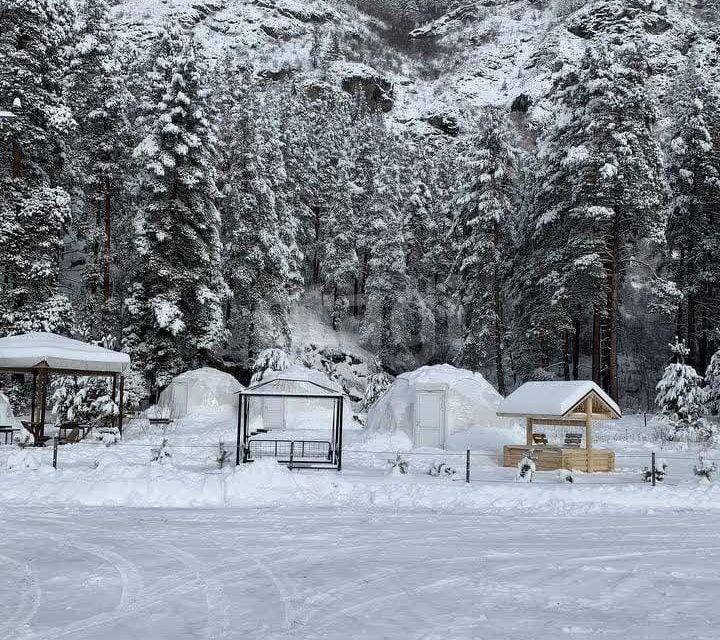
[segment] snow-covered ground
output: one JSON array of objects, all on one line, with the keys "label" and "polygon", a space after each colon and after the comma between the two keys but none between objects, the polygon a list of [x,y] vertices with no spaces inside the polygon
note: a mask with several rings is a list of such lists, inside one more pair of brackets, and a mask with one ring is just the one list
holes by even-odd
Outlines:
[{"label": "snow-covered ground", "polygon": [[318,509],[248,509],[160,510],[92,508],[37,509],[0,507],[0,602],[0,637],[10,640],[102,640],[295,639],[364,639],[401,638],[409,640],[627,638],[717,639],[717,610],[720,514],[613,515],[607,517],[514,515],[352,512]]},{"label": "snow-covered ground", "polygon": [[[603,513],[630,512],[646,513],[657,509],[706,510],[720,511],[720,484],[698,482],[692,472],[698,456],[694,446],[659,442],[652,419],[646,429],[642,416],[632,416],[596,429],[597,445],[615,449],[618,471],[608,474],[574,473],[574,483],[567,484],[557,472],[539,472],[531,485],[515,482],[515,470],[497,465],[502,445],[522,438],[522,429],[476,428],[453,436],[454,451],[411,450],[406,434],[367,434],[360,429],[345,432],[342,471],[289,470],[270,459],[234,467],[236,420],[233,410],[210,409],[184,417],[165,429],[150,426],[144,419],[129,422],[123,442],[109,446],[90,440],[58,448],[58,470],[52,469],[52,449],[23,449],[0,445],[0,478],[3,503],[16,505],[174,507],[258,507],[428,510],[447,513],[470,512]],[[653,489],[641,480],[641,469],[649,464],[651,450],[668,463],[666,483]],[[430,465],[444,463],[458,470],[454,478],[428,476]],[[408,474],[389,473],[388,462],[398,455],[409,462]],[[150,461],[163,439],[167,440],[170,456],[165,464]],[[471,448],[471,484],[464,483],[466,446]],[[294,435],[322,440],[331,434],[315,430]],[[221,469],[218,462],[221,440],[224,444],[226,463]],[[708,450],[705,457],[710,460],[720,457],[717,450]],[[551,442],[560,435],[546,429]]]}]

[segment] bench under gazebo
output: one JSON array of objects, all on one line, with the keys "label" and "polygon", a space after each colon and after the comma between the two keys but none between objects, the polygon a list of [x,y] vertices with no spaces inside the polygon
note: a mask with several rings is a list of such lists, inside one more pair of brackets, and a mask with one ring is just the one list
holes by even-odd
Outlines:
[{"label": "bench under gazebo", "polygon": [[[526,443],[522,445],[505,445],[503,452],[503,466],[514,467],[532,451],[537,470],[575,469],[590,472],[606,472],[615,470],[615,455],[612,450],[592,448],[592,427],[594,421],[618,419],[622,416],[619,406],[593,381],[540,381],[525,383],[503,401],[497,411],[497,416],[524,418],[526,423]],[[558,427],[567,429],[562,445],[549,443],[545,434],[534,429],[543,426]]]},{"label": "bench under gazebo", "polygon": [[45,440],[46,409],[50,376],[72,376],[111,377],[113,382],[113,400],[119,390],[119,404],[118,427],[121,435],[123,423],[124,378],[130,368],[130,358],[127,354],[51,333],[34,332],[30,333],[0,338],[0,373],[32,375],[32,389],[30,419],[26,427],[33,436],[36,445],[42,445]]}]

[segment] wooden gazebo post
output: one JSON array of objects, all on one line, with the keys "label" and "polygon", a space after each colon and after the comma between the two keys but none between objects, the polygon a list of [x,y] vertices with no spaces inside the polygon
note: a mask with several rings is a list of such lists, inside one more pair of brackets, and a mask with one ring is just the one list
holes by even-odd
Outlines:
[{"label": "wooden gazebo post", "polygon": [[531,417],[526,417],[526,444],[530,447],[533,443],[533,423]]},{"label": "wooden gazebo post", "polygon": [[593,406],[593,401],[592,396],[588,396],[585,401],[585,436],[586,452],[587,472],[591,473],[593,469],[592,464],[592,428]]}]

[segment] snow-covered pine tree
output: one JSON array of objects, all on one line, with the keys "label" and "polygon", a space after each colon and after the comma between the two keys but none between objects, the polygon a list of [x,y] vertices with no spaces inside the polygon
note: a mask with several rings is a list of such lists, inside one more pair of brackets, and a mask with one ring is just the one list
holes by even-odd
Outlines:
[{"label": "snow-covered pine tree", "polygon": [[160,40],[161,52],[170,51],[170,58],[158,54],[150,78],[150,94],[146,102],[153,109],[145,115],[151,130],[134,151],[144,168],[136,226],[136,247],[142,267],[126,301],[129,319],[126,335],[135,359],[143,363],[145,377],[151,389],[161,386],[180,370],[205,360],[224,342],[225,334],[222,302],[227,292],[221,269],[219,228],[220,220],[216,204],[219,194],[215,182],[216,140],[210,96],[202,81],[204,62],[195,42],[173,30],[165,33]]},{"label": "snow-covered pine tree", "polygon": [[565,68],[556,79],[555,94],[560,108],[554,125],[539,143],[540,151],[536,189],[531,206],[531,242],[545,257],[535,278],[546,282],[546,304],[562,305],[571,327],[581,319],[575,316],[579,301],[593,306],[592,329],[586,333],[592,337],[593,378],[604,385],[614,399],[618,398],[617,351],[620,289],[626,265],[632,256],[630,249],[641,241],[651,245],[660,245],[664,239],[663,191],[660,152],[651,131],[655,116],[645,85],[648,70],[642,35],[635,37],[609,38],[589,45],[578,67]]},{"label": "snow-covered pine tree", "polygon": [[275,172],[284,170],[281,158],[275,158],[276,165],[262,155],[263,137],[271,135],[278,145],[277,132],[273,133],[267,120],[260,121],[266,128],[259,129],[252,97],[248,96],[247,102],[238,102],[228,116],[230,120],[226,125],[233,134],[232,144],[225,144],[223,165],[226,173],[222,205],[224,257],[224,271],[232,296],[230,326],[234,339],[246,356],[253,357],[259,350],[272,346],[286,346],[288,341],[288,314],[292,298],[297,288],[298,275],[292,247],[287,244],[293,240],[293,233],[285,226],[283,195],[274,190],[271,177]]},{"label": "snow-covered pine tree", "polygon": [[74,208],[80,211],[75,225],[87,244],[84,309],[85,321],[91,322],[99,331],[108,320],[109,304],[113,292],[111,287],[115,233],[118,229],[119,210],[126,196],[125,186],[131,146],[127,109],[131,103],[131,96],[126,86],[125,73],[118,59],[116,37],[111,24],[108,0],[85,0],[79,6],[76,41],[69,54],[70,66],[64,81],[66,98],[72,106],[77,128],[68,153],[70,169],[77,192],[77,203]]},{"label": "snow-covered pine tree", "polygon": [[708,366],[708,345],[710,333],[720,315],[720,298],[715,290],[720,273],[717,257],[720,250],[719,216],[717,204],[720,199],[720,171],[717,160],[717,153],[707,115],[716,111],[718,104],[698,67],[699,62],[691,54],[685,79],[680,89],[680,111],[670,146],[668,172],[671,195],[667,235],[670,274],[682,295],[679,302],[676,325],[678,334],[686,340],[690,350],[689,361],[699,368]]},{"label": "snow-covered pine tree", "polygon": [[294,362],[286,352],[281,349],[272,348],[262,350],[258,353],[253,362],[252,367],[253,375],[252,373],[251,384],[255,384],[263,380],[267,374],[277,371],[283,371],[293,366]]},{"label": "snow-covered pine tree", "polygon": [[373,350],[384,367],[410,366],[409,352],[410,335],[414,325],[409,320],[411,308],[416,299],[410,285],[406,267],[402,219],[400,208],[399,162],[394,153],[389,139],[384,146],[383,153],[372,182],[370,195],[365,214],[368,226],[369,248],[368,272],[366,284],[367,303],[362,328],[363,339]]},{"label": "snow-covered pine tree", "polygon": [[692,430],[702,429],[702,417],[703,395],[701,387],[702,379],[692,366],[685,364],[685,359],[690,352],[685,343],[676,337],[674,342],[669,345],[674,361],[666,367],[663,376],[657,385],[656,403],[660,410],[677,432]]},{"label": "snow-covered pine tree", "polygon": [[352,170],[350,152],[348,145],[351,139],[350,118],[348,107],[344,100],[337,100],[324,106],[325,113],[336,113],[333,126],[328,122],[324,125],[318,152],[318,184],[316,205],[319,219],[323,221],[323,231],[321,239],[320,275],[325,292],[332,297],[332,327],[336,330],[349,313],[359,266],[355,247],[354,226],[355,222],[352,198],[353,187],[350,177]]},{"label": "snow-covered pine tree", "polygon": [[62,251],[65,231],[70,221],[69,195],[62,187],[64,176],[62,163],[66,142],[74,125],[71,113],[62,96],[62,74],[66,65],[65,48],[72,43],[73,11],[68,0],[7,0],[0,11],[0,135],[0,272],[0,334],[19,333],[36,330],[61,331],[69,329],[72,312],[67,296],[58,291],[59,258]]},{"label": "snow-covered pine tree", "polygon": [[707,368],[705,374],[705,385],[703,389],[703,398],[705,410],[708,414],[715,415],[720,414],[720,351],[716,351],[713,355]]},{"label": "snow-covered pine tree", "polygon": [[464,342],[461,362],[470,369],[479,370],[493,360],[498,390],[502,394],[506,394],[505,369],[505,305],[508,256],[508,231],[515,194],[514,178],[517,166],[517,157],[512,144],[505,117],[499,110],[489,109],[482,116],[476,134],[469,140],[461,189],[457,201],[455,231],[460,241],[457,266],[459,277],[459,296],[464,308]]}]

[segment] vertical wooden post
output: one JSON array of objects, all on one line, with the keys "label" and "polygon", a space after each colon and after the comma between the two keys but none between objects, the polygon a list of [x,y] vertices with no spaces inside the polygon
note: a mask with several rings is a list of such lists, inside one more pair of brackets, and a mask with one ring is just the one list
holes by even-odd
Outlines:
[{"label": "vertical wooden post", "polygon": [[53,439],[53,468],[57,470],[58,443],[58,438],[56,435]]},{"label": "vertical wooden post", "polygon": [[344,418],[343,413],[344,409],[342,396],[338,402],[339,409],[338,422],[338,443],[337,450],[338,448],[337,459],[337,470],[341,472],[342,466],[342,457],[343,435],[343,420]]},{"label": "vertical wooden post", "polygon": [[[236,438],[236,451],[235,464],[237,467],[240,463],[241,455],[241,441],[242,435],[241,433],[243,421],[243,413],[244,397],[240,394],[238,397],[238,418]],[[243,462],[244,460],[244,454],[243,456]]]},{"label": "vertical wooden post", "polygon": [[124,390],[125,378],[121,374],[120,378],[119,391],[119,405],[118,426],[120,438],[122,438],[123,434],[123,426],[124,404]]},{"label": "vertical wooden post", "polygon": [[[112,382],[112,398],[113,404],[116,400],[117,387],[118,379],[118,374],[114,372]],[[111,419],[111,427],[114,429],[116,421],[116,417],[113,411]]]},{"label": "vertical wooden post", "polygon": [[35,443],[44,446],[44,432],[46,417],[47,391],[48,391],[48,372],[45,368],[40,374],[40,378],[38,388],[39,393],[38,398],[39,407],[38,408],[40,416],[39,425],[37,430],[38,436],[38,442]]},{"label": "vertical wooden post", "polygon": [[528,417],[526,420],[526,443],[529,447],[533,444],[532,439],[533,441],[533,427],[532,418]]},{"label": "vertical wooden post", "polygon": [[651,476],[652,486],[655,487],[656,485],[656,455],[654,451],[653,451],[651,455]]},{"label": "vertical wooden post", "polygon": [[294,453],[294,441],[290,441],[290,445],[289,462],[288,467],[291,471],[293,467]]},{"label": "vertical wooden post", "polygon": [[593,469],[592,464],[592,416],[593,406],[592,395],[585,399],[585,434],[586,454],[587,472],[591,473]]},{"label": "vertical wooden post", "polygon": [[37,389],[37,372],[33,371],[32,376],[31,403],[30,421],[31,425],[31,429],[35,429],[33,425],[36,421],[36,411]]},{"label": "vertical wooden post", "polygon": [[471,454],[470,449],[466,449],[466,483],[470,483],[470,472]]}]

